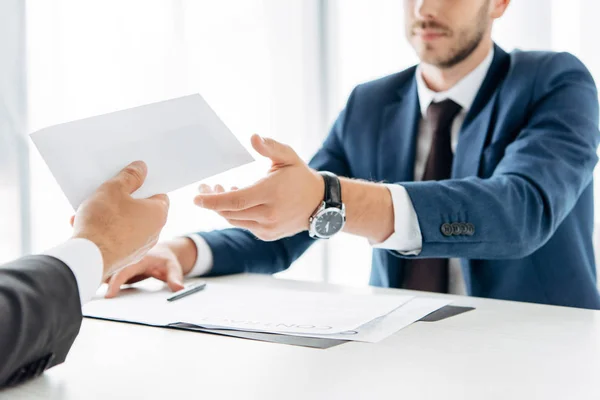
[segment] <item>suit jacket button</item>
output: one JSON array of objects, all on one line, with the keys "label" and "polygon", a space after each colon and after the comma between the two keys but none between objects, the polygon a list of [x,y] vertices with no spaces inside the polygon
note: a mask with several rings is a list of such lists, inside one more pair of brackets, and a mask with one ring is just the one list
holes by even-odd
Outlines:
[{"label": "suit jacket button", "polygon": [[463,224],[461,223],[454,223],[450,226],[452,226],[452,235],[457,236],[459,236],[463,234],[464,233]]},{"label": "suit jacket button", "polygon": [[452,236],[453,232],[453,230],[452,225],[448,223],[444,223],[441,227],[441,231],[443,235],[447,237]]},{"label": "suit jacket button", "polygon": [[463,223],[463,235],[468,236],[469,228],[467,223]]},{"label": "suit jacket button", "polygon": [[466,226],[466,235],[471,236],[473,236],[475,232],[475,228],[474,224],[470,223],[467,223]]}]

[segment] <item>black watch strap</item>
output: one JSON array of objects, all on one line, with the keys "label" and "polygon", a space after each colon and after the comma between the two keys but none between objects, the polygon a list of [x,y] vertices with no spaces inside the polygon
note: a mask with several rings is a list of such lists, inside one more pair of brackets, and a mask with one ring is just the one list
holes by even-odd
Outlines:
[{"label": "black watch strap", "polygon": [[325,186],[324,201],[327,207],[333,207],[337,208],[342,209],[342,203],[341,184],[339,179],[334,173],[322,171],[320,173],[324,180]]}]

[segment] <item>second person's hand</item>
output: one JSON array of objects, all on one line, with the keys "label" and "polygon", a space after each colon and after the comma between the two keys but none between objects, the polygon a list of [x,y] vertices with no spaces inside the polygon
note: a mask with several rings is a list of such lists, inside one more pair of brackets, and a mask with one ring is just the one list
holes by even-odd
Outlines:
[{"label": "second person's hand", "polygon": [[108,287],[106,294],[106,298],[112,298],[117,296],[123,285],[135,283],[152,277],[165,282],[172,291],[177,291],[184,288],[183,281],[185,275],[191,270],[195,263],[196,257],[196,246],[192,240],[188,238],[177,238],[167,242],[163,242],[158,244],[147,253],[143,259],[120,270],[107,279]]},{"label": "second person's hand", "polygon": [[226,192],[219,185],[214,191],[204,184],[200,188],[201,193],[195,199],[195,204],[203,208],[215,211],[227,220],[231,225],[249,230],[259,239],[271,241],[286,237],[308,229],[310,217],[324,199],[324,181],[317,171],[312,170],[296,153],[291,147],[273,140],[255,135],[252,138],[252,144],[255,150],[262,155],[271,159],[272,165],[267,176],[250,186]]}]

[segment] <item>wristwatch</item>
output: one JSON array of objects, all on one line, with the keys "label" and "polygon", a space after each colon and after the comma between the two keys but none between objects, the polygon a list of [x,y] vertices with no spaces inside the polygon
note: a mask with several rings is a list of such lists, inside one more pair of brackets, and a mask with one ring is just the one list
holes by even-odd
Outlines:
[{"label": "wristwatch", "polygon": [[339,179],[335,174],[328,172],[318,172],[324,178],[325,187],[324,200],[309,220],[309,235],[313,238],[326,239],[330,238],[342,230],[346,221],[345,207],[342,201],[341,188],[341,184]]}]

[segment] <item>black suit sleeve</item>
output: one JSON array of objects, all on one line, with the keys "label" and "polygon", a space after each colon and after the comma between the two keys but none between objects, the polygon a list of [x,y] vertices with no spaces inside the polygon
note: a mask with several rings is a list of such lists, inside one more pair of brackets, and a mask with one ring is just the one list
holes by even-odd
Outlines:
[{"label": "black suit sleeve", "polygon": [[39,376],[46,369],[63,362],[80,329],[82,318],[81,304],[76,280],[71,270],[61,261],[49,256],[30,256],[12,262],[0,267],[0,388],[15,385],[33,377]]}]

